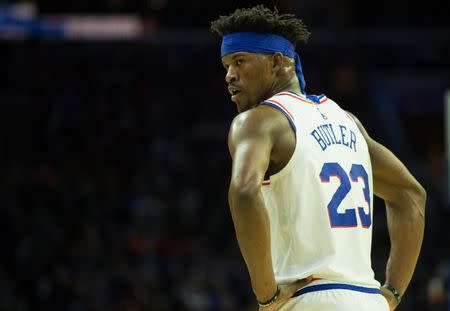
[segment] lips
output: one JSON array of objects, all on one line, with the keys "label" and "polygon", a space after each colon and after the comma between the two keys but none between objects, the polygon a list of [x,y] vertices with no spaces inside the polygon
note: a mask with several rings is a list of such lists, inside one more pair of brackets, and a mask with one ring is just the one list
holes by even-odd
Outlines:
[{"label": "lips", "polygon": [[231,100],[236,103],[238,99],[238,98],[240,95],[240,93],[237,94],[232,96],[231,95]]},{"label": "lips", "polygon": [[240,89],[237,87],[233,86],[229,86],[228,89],[228,90],[231,95],[235,95],[240,92]]},{"label": "lips", "polygon": [[228,88],[229,93],[232,95],[231,98],[232,101],[235,101],[237,97],[238,97],[241,92],[241,91],[238,87],[230,85]]}]

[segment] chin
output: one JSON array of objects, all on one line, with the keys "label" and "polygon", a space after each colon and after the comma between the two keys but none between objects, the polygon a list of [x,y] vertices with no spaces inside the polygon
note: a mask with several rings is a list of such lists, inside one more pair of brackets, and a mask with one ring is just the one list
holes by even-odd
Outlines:
[{"label": "chin", "polygon": [[255,106],[256,105],[252,105],[251,102],[250,102],[246,100],[242,100],[242,98],[241,97],[238,101],[234,102],[236,105],[237,109],[239,113],[244,112],[248,110],[249,110]]},{"label": "chin", "polygon": [[236,106],[237,111],[240,113],[244,111],[245,111],[244,106],[240,101],[234,101],[234,103]]},{"label": "chin", "polygon": [[248,105],[241,104],[237,104],[237,109],[239,113],[244,112],[252,108],[253,107],[251,107]]}]

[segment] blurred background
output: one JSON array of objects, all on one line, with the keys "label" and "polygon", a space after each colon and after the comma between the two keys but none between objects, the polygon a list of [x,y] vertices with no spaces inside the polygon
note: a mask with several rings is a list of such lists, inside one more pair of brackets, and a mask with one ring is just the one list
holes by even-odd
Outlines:
[{"label": "blurred background", "polygon": [[[236,112],[227,92],[219,56],[220,39],[209,31],[209,22],[236,9],[262,3],[286,13],[296,13],[310,28],[312,35],[307,45],[299,47],[309,94],[325,94],[359,117],[371,135],[393,151],[407,166],[428,191],[426,234],[421,255],[413,280],[398,310],[450,310],[450,217],[448,171],[445,138],[445,92],[450,89],[450,23],[443,5],[432,0],[416,5],[406,1],[306,0],[253,1],[159,0],[88,0],[70,1],[41,0],[33,2],[0,1],[0,207],[0,310],[136,311],[145,310],[227,311],[232,310],[256,310],[246,269],[237,246],[227,204],[230,163],[226,142],[228,127]],[[389,246],[383,202],[375,198],[373,264],[377,279],[382,283]]]}]

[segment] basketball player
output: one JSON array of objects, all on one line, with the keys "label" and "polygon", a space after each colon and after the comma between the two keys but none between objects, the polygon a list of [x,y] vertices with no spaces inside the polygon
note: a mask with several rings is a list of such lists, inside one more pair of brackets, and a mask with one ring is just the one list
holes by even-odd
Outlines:
[{"label": "basketball player", "polygon": [[[249,272],[252,287],[260,310],[344,311],[355,310],[376,311],[393,310],[399,303],[412,277],[421,247],[424,228],[425,191],[407,169],[392,153],[369,136],[357,118],[343,110],[332,100],[323,95],[318,96],[306,94],[300,59],[295,50],[295,43],[308,41],[309,33],[302,21],[291,15],[281,15],[262,6],[240,9],[228,16],[221,16],[211,24],[211,29],[223,37],[221,49],[222,62],[226,70],[226,80],[232,101],[236,104],[239,113],[233,121],[229,133],[229,149],[232,159],[232,175],[229,190],[229,204],[239,246]],[[373,193],[385,200],[391,245],[384,286],[375,280],[371,264],[371,249],[373,209]]]}]

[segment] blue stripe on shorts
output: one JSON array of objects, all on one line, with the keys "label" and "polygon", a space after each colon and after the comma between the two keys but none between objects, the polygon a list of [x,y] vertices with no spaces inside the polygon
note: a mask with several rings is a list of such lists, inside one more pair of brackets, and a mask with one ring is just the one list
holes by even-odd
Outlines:
[{"label": "blue stripe on shorts", "polygon": [[381,293],[380,289],[376,288],[370,288],[359,286],[346,284],[332,283],[330,284],[322,284],[305,287],[297,291],[292,297],[296,297],[306,293],[318,291],[328,290],[339,289],[350,290],[355,291],[372,294],[379,294]]}]

